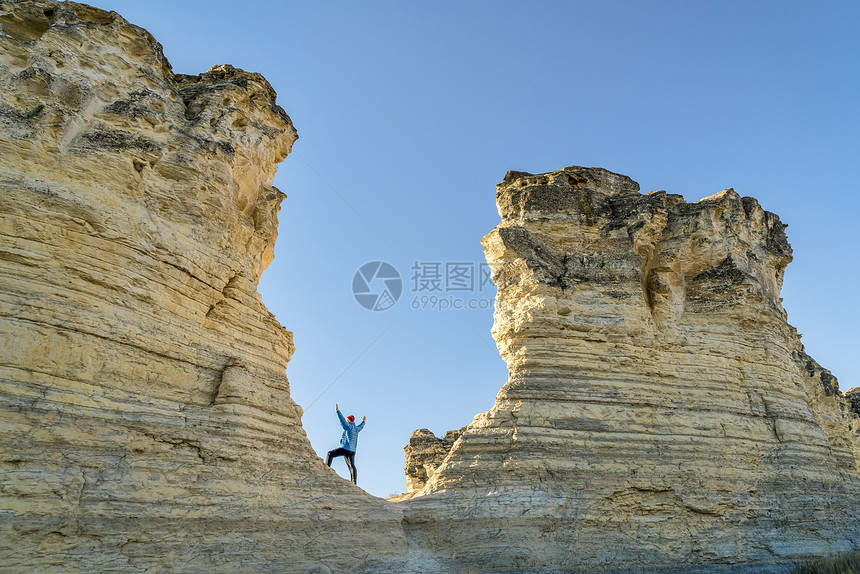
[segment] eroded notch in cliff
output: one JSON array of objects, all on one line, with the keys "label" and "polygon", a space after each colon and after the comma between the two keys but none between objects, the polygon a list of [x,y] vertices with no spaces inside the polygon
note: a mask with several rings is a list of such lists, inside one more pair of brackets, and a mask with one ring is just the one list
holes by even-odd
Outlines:
[{"label": "eroded notch in cliff", "polygon": [[228,279],[221,291],[218,298],[209,308],[205,315],[205,319],[214,319],[217,313],[219,306],[223,305],[228,299],[236,299],[235,295],[239,290],[240,273],[236,272]]},{"label": "eroded notch in cliff", "polygon": [[670,289],[669,284],[661,277],[661,273],[669,270],[658,269],[659,265],[660,246],[668,221],[665,191],[653,192],[644,198],[638,195],[636,204],[631,204],[629,197],[623,197],[611,202],[613,214],[624,213],[626,218],[636,217],[634,221],[627,226],[627,232],[633,244],[633,250],[640,258],[640,280],[643,298],[652,316],[659,297],[668,297]]},{"label": "eroded notch in cliff", "polygon": [[567,267],[570,257],[566,254],[557,254],[548,246],[532,234],[520,226],[513,226],[498,229],[499,234],[506,247],[513,250],[518,256],[523,259],[539,281],[547,285],[565,290],[566,286]]}]

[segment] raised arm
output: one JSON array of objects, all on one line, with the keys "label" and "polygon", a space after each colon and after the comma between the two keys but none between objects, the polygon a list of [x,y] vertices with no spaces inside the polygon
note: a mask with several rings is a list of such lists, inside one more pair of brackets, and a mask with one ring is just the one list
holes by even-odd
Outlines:
[{"label": "raised arm", "polygon": [[357,430],[360,431],[362,430],[365,425],[366,420],[366,416],[362,416],[362,422],[356,426]]},{"label": "raised arm", "polygon": [[343,428],[345,431],[348,427],[347,422],[342,414],[338,409],[336,413]]}]

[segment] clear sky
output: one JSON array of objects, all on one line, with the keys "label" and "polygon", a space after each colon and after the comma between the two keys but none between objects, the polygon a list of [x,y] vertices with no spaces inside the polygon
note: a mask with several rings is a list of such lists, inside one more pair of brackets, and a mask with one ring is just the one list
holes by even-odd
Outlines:
[{"label": "clear sky", "polygon": [[[358,448],[359,486],[380,497],[405,490],[403,449],[413,429],[428,428],[437,434],[469,424],[475,414],[489,409],[507,374],[490,335],[492,308],[444,311],[411,308],[430,292],[413,290],[413,263],[422,263],[419,279],[428,279],[438,264],[470,262],[477,271],[484,260],[479,239],[499,222],[493,188],[508,170],[544,172],[570,165],[598,166],[633,177],[645,191],[664,189],[693,201],[729,187],[755,198],[785,221],[796,259],[787,269],[783,295],[790,322],[803,334],[807,351],[839,378],[842,390],[860,385],[857,287],[858,281],[858,159],[860,155],[859,3],[770,1],[588,2],[245,2],[154,0],[102,0],[95,5],[114,10],[156,36],[177,73],[196,74],[222,62],[265,75],[301,136],[274,182],[288,197],[282,206],[276,256],[259,285],[265,304],[295,336],[296,352],[287,370],[293,398],[305,409],[304,428],[319,455],[337,446],[340,433],[333,406],[369,419]],[[365,311],[352,296],[353,275],[360,266],[375,259],[389,262],[403,277],[403,291],[396,305],[384,311]],[[436,294],[487,307],[495,288]],[[334,466],[348,477],[341,458]]]}]

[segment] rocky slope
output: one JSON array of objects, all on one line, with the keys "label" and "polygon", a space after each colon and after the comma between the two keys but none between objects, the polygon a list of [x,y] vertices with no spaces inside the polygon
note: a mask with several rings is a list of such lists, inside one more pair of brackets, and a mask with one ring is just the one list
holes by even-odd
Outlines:
[{"label": "rocky slope", "polygon": [[[381,559],[406,552],[399,510],[340,479],[315,455],[300,425],[301,410],[290,398],[285,368],[293,350],[292,337],[264,307],[255,288],[261,272],[272,259],[281,193],[271,185],[277,166],[296,140],[296,132],[264,77],[221,65],[197,76],[174,75],[152,35],[112,13],[70,2],[0,2],[0,196],[0,568],[8,572],[173,570],[178,571],[339,571],[370,556]],[[361,547],[362,556],[342,556],[332,539]]]},{"label": "rocky slope", "polygon": [[447,451],[419,461],[436,469],[426,482],[411,480],[412,491],[403,497],[407,532],[427,550],[449,555],[452,570],[480,562],[485,570],[585,571],[642,568],[648,571],[765,571],[799,557],[860,548],[859,419],[831,374],[805,354],[778,298],[791,251],[780,218],[730,189],[693,203],[663,191],[643,195],[632,179],[597,168],[572,167],[546,174],[508,173],[496,194],[502,222],[482,240],[499,289],[493,333],[510,374],[492,409],[476,417]]}]

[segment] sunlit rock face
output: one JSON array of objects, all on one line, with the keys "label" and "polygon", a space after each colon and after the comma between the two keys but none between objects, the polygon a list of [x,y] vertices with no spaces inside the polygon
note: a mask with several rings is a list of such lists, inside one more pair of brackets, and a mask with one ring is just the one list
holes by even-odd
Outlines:
[{"label": "sunlit rock face", "polygon": [[408,492],[418,491],[423,488],[447,456],[453,445],[462,433],[463,429],[456,431],[448,431],[442,438],[438,438],[427,429],[419,429],[412,433],[408,445],[404,448],[407,464],[405,470]]},{"label": "sunlit rock face", "polygon": [[398,505],[370,497],[325,467],[308,444],[284,371],[293,351],[292,337],[263,306],[255,286],[272,257],[282,196],[271,181],[297,136],[268,82],[260,75],[221,65],[197,76],[174,75],[153,37],[115,14],[73,2],[0,1],[0,531],[0,569],[12,572],[556,572],[639,569],[643,571],[764,571],[802,556],[846,550],[860,546],[858,390],[840,394],[834,376],[806,355],[779,302],[782,273],[792,256],[779,218],[730,190],[692,204],[663,191],[642,196],[633,180],[601,169],[568,168],[546,175],[510,172],[496,194],[503,222],[483,240],[499,291],[494,335],[511,374],[491,410],[441,439],[418,430],[406,450],[409,491]]},{"label": "sunlit rock face", "polygon": [[693,203],[661,191],[644,195],[630,178],[597,168],[570,167],[543,175],[509,172],[495,194],[502,222],[482,240],[499,289],[493,334],[510,375],[491,410],[474,418],[423,486],[416,483],[403,505],[408,533],[426,550],[447,554],[452,568],[478,564],[488,570],[584,571],[641,568],[645,571],[767,571],[800,557],[860,548],[860,479],[858,475],[860,420],[832,376],[806,354],[781,305],[780,288],[792,252],[778,217],[730,189]]},{"label": "sunlit rock face", "polygon": [[300,424],[301,409],[291,400],[285,367],[293,351],[292,337],[265,308],[255,288],[261,272],[272,259],[282,193],[271,185],[275,171],[297,137],[289,117],[275,102],[275,92],[262,76],[221,65],[197,76],[174,75],[157,42],[146,32],[113,13],[70,2],[0,2],[0,440],[0,562],[6,571],[38,572],[247,571],[340,571],[357,563],[338,549],[345,543],[377,558],[400,556],[406,549],[398,508],[369,496],[338,477],[315,455]]}]

